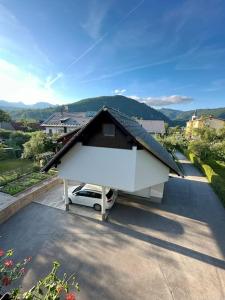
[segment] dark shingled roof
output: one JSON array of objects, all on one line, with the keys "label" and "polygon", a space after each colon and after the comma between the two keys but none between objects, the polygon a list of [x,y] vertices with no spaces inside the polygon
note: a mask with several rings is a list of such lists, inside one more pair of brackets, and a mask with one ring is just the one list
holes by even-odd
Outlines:
[{"label": "dark shingled roof", "polygon": [[103,112],[107,111],[114,120],[131,136],[145,149],[157,158],[173,171],[179,175],[182,175],[177,165],[172,158],[165,148],[164,148],[141,126],[138,122],[124,114],[114,109],[106,107],[103,107],[93,118],[68,141],[65,145],[50,161],[43,169],[43,171],[48,171],[53,165],[57,165],[59,161],[77,142],[78,138],[87,127],[97,118]]},{"label": "dark shingled roof", "polygon": [[43,126],[47,126],[66,127],[71,127],[82,126],[86,124],[90,119],[90,117],[81,116],[81,115],[74,113],[63,112],[63,114],[59,112],[58,113],[54,113],[40,125]]}]

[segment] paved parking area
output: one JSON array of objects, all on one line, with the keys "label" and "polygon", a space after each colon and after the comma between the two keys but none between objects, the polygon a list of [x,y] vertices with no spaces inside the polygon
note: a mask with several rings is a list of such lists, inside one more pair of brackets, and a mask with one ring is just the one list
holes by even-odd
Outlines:
[{"label": "paved parking area", "polygon": [[[65,210],[65,204],[63,200],[63,185],[61,184],[46,192],[44,195],[42,195],[34,201],[40,204],[55,208],[62,210]],[[89,207],[81,206],[83,205],[70,204],[69,211],[69,212],[77,215],[91,218],[97,220],[101,220],[101,216],[100,212],[94,210],[93,208]]]},{"label": "paved parking area", "polygon": [[2,192],[0,192],[0,210],[4,208],[15,201],[17,199],[14,197],[9,195]]},{"label": "paved parking area", "polygon": [[166,184],[163,204],[153,204],[131,199],[120,199],[112,209],[108,222],[102,222],[68,213],[62,210],[34,203],[26,207],[2,225],[0,229],[1,246],[14,248],[18,259],[28,255],[33,255],[33,260],[29,270],[22,282],[25,288],[33,286],[35,280],[49,271],[52,261],[56,259],[61,262],[63,271],[76,273],[81,286],[81,291],[78,298],[82,300],[97,299],[117,300],[158,299],[200,299],[221,300],[225,298],[225,211],[209,185],[197,170],[182,157],[183,161],[183,166],[187,176],[183,179],[174,177]]}]

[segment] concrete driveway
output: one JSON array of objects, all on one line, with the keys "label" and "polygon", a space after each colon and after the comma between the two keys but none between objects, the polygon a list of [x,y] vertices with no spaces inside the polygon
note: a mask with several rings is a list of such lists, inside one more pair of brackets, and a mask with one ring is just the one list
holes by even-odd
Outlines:
[{"label": "concrete driveway", "polygon": [[23,280],[23,284],[25,288],[32,286],[35,280],[49,271],[52,261],[56,259],[61,262],[63,271],[76,273],[82,289],[77,299],[125,299],[178,299],[225,299],[225,211],[213,191],[204,178],[184,157],[180,155],[186,175],[185,179],[174,177],[166,184],[165,193],[163,204],[152,204],[123,198],[115,206],[111,212],[109,222],[105,223],[67,213],[61,210],[34,203],[25,208],[1,226],[0,233],[2,237],[0,241],[1,247],[15,248],[18,259],[28,255],[34,256],[28,272]]}]

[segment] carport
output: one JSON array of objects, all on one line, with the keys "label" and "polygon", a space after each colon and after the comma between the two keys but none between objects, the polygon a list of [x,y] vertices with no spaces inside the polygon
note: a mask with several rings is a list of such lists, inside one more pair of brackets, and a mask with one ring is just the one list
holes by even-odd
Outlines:
[{"label": "carport", "polygon": [[46,172],[52,167],[56,167],[59,172],[59,177],[63,179],[64,185],[64,197],[66,210],[69,210],[68,189],[68,181],[74,181],[82,183],[89,183],[102,186],[101,212],[104,220],[106,211],[105,210],[106,196],[105,189],[108,187],[142,197],[148,201],[154,200],[160,203],[163,196],[164,184],[168,179],[170,170],[179,175],[179,169],[168,152],[137,122],[129,117],[112,108],[103,107],[85,126],[71,134],[71,136],[60,150],[42,170]]}]

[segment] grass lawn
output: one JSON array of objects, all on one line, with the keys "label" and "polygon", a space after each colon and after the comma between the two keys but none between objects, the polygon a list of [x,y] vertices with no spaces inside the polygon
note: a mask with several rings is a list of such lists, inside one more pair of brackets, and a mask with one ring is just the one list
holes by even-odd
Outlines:
[{"label": "grass lawn", "polygon": [[16,169],[20,169],[32,167],[33,163],[33,162],[29,160],[15,159],[9,159],[11,160],[6,160],[0,161],[0,174],[4,174],[2,173],[7,172]]}]

